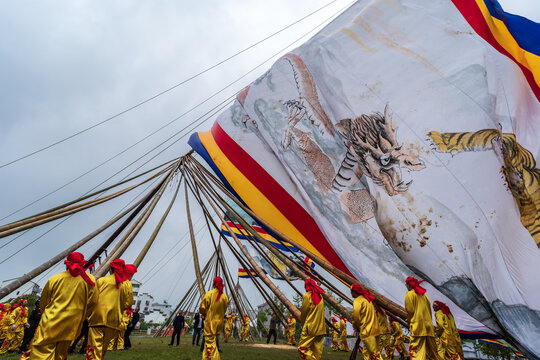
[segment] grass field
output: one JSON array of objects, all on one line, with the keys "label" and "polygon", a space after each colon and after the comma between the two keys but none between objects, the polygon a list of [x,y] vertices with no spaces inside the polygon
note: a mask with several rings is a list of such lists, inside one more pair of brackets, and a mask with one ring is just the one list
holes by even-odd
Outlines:
[{"label": "grass field", "polygon": [[[191,336],[183,336],[180,341],[180,346],[167,346],[171,338],[132,337],[132,346],[131,350],[106,352],[106,360],[123,359],[132,359],[136,360],[149,359],[155,359],[166,360],[170,359],[181,360],[200,360],[202,357],[199,347],[191,345]],[[274,347],[265,343],[240,343],[235,340],[233,340],[228,343],[219,342],[222,350],[221,359],[241,360],[264,359],[272,360],[279,359],[279,360],[300,359],[296,347],[279,345]],[[350,353],[340,352],[332,352],[331,349],[324,348],[323,359],[328,360],[349,359]],[[8,354],[0,358],[4,360],[18,359],[20,355],[14,354]],[[86,358],[81,354],[71,354],[68,359],[79,360],[83,360]]]}]

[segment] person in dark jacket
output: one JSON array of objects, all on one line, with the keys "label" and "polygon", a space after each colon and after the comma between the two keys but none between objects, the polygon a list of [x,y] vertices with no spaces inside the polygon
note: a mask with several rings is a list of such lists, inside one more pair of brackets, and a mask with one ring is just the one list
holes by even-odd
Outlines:
[{"label": "person in dark jacket", "polygon": [[31,313],[28,318],[28,322],[29,326],[24,330],[24,334],[23,341],[19,348],[19,352],[23,353],[28,350],[28,346],[34,335],[37,327],[39,324],[41,317],[41,310],[39,306],[40,302],[38,298],[35,303],[35,308]]},{"label": "person in dark jacket", "polygon": [[132,314],[132,319],[130,323],[127,326],[124,337],[124,350],[131,348],[130,335],[139,321],[140,320],[139,307],[136,307]]},{"label": "person in dark jacket", "polygon": [[274,313],[271,318],[270,321],[270,323],[268,331],[267,344],[269,344],[272,335],[274,337],[274,341],[273,339],[274,344],[276,344],[276,336],[277,338],[276,328],[278,321],[277,315]]},{"label": "person in dark jacket", "polygon": [[171,342],[168,346],[173,346],[175,335],[176,337],[176,346],[178,346],[180,341],[181,332],[184,327],[185,321],[182,310],[181,312],[180,310],[173,322],[173,332],[171,340]]},{"label": "person in dark jacket", "polygon": [[193,326],[193,332],[192,345],[195,345],[195,341],[197,346],[199,346],[200,339],[201,333],[204,328],[204,319],[200,316],[201,315],[197,312],[194,317]]}]

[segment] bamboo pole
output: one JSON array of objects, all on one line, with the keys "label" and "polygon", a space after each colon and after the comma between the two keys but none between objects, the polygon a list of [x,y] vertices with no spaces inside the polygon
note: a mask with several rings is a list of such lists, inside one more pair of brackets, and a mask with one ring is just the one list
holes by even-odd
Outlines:
[{"label": "bamboo pole", "polygon": [[169,213],[175,201],[182,181],[182,176],[179,180],[178,185],[171,201],[169,205],[152,234],[143,248],[136,259],[133,264],[138,267],[146,255],[152,245]]},{"label": "bamboo pole", "polygon": [[165,179],[164,179],[159,183],[148,193],[140,200],[134,205],[138,207],[124,220],[124,221],[104,243],[94,253],[87,261],[86,267],[87,266],[95,263],[95,262],[102,252],[106,250],[107,248],[140,212],[146,205],[159,189]]},{"label": "bamboo pole", "polygon": [[29,218],[17,221],[0,227],[0,238],[5,237],[24,230],[35,227],[84,210],[108,201],[122,195],[147,182],[158,176],[160,174],[157,174],[141,182],[104,197],[85,202],[80,204],[65,208],[41,215],[34,216]]},{"label": "bamboo pole", "polygon": [[170,172],[154,197],[143,213],[126,233],[113,250],[107,257],[104,262],[100,265],[96,271],[95,276],[100,277],[104,276],[107,271],[112,260],[122,255],[123,253],[131,243],[144,225],[157,204],[178,166],[175,166]]},{"label": "bamboo pole", "polygon": [[139,203],[139,201],[112,219],[96,230],[74,244],[62,252],[58,254],[44,263],[8,284],[0,289],[0,299],[7,295],[16,289],[22,286],[34,278],[50,268],[63,259],[68,255],[82,246],[108,228],[135,208]]},{"label": "bamboo pole", "polygon": [[208,202],[232,236],[237,245],[240,249],[259,277],[270,289],[278,298],[289,310],[299,321],[300,317],[300,312],[284,295],[279,289],[266,275],[242,245],[240,241],[226,222],[223,217],[218,211],[215,206],[213,202],[206,193],[205,189],[201,189],[203,194],[206,198]]},{"label": "bamboo pole", "polygon": [[337,277],[342,279],[350,285],[356,283],[369,290],[374,297],[377,304],[392,313],[400,317],[406,321],[407,315],[404,308],[381,294],[361,283],[358,280],[332,265],[304,247],[294,240],[288,237],[257,215],[241,202],[226,188],[205,168],[195,159],[190,156],[189,161],[193,162],[196,166],[240,207],[253,218],[266,227],[284,241],[294,246],[308,256],[320,266],[330,273]]},{"label": "bamboo pole", "polygon": [[[195,238],[191,216],[189,202],[189,196],[187,188],[187,181],[184,181],[185,192],[186,210],[190,235],[193,256],[194,266],[196,277],[201,298],[205,295],[205,292],[199,265],[198,256]],[[181,170],[184,171],[184,169]]]}]

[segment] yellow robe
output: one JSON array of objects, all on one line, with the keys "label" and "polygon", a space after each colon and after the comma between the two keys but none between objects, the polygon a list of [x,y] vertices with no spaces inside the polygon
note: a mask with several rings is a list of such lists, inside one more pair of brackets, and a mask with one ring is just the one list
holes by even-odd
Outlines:
[{"label": "yellow robe", "polygon": [[400,325],[396,322],[389,323],[392,334],[392,336],[389,344],[387,348],[386,346],[385,352],[387,355],[387,360],[390,353],[390,358],[392,358],[395,350],[397,349],[399,353],[406,357],[410,356],[404,344],[405,337],[403,333]]},{"label": "yellow robe", "polygon": [[[435,332],[436,337],[438,337],[438,353],[441,359],[442,360],[458,360],[460,357],[460,352],[461,344],[459,344],[459,349],[456,341],[454,332],[455,326],[452,315],[446,315],[440,310],[435,312],[436,323]],[[449,318],[452,316],[452,319]]]},{"label": "yellow robe", "polygon": [[374,305],[361,295],[354,299],[353,305],[352,324],[363,343],[363,355],[365,360],[380,360],[381,358],[377,342],[377,338],[381,333],[379,322]]},{"label": "yellow robe", "polygon": [[457,329],[454,318],[452,314],[448,315],[449,320],[449,324],[452,332],[456,348],[456,350],[461,360],[465,360],[463,352],[462,344],[458,329]]},{"label": "yellow robe", "polygon": [[[382,350],[388,347],[390,343],[390,330],[386,314],[384,310],[380,308],[377,308],[376,311],[378,319],[379,326],[381,333],[377,338],[377,342],[380,354],[382,354]],[[387,359],[392,359],[392,355],[391,357],[386,356]]]},{"label": "yellow robe", "polygon": [[121,327],[122,325],[122,329],[118,331],[118,333],[115,339],[114,339],[110,342],[108,347],[108,351],[123,350],[124,348],[124,337],[127,326],[131,321],[132,318],[132,314],[128,315],[126,310],[123,314],[122,322]]},{"label": "yellow robe", "polygon": [[[331,329],[330,332],[331,332],[332,346],[332,350],[335,351],[339,350],[339,346],[338,337],[339,333],[337,330]],[[334,327],[339,328],[339,325],[336,320],[336,322],[333,322]]]},{"label": "yellow robe", "polygon": [[202,358],[204,360],[219,360],[220,356],[217,348],[216,339],[223,329],[223,325],[224,315],[228,305],[228,298],[225,293],[221,294],[219,301],[217,300],[218,294],[218,289],[214,288],[206,293],[202,300],[199,311],[205,319],[204,330],[205,343]]},{"label": "yellow robe", "polygon": [[[40,302],[42,316],[36,331],[30,347],[30,359],[46,359],[53,354],[60,357],[67,357],[67,349],[80,332],[84,321],[93,310],[97,302],[98,294],[96,287],[87,284],[81,276],[74,277],[66,271],[50,277],[42,292]],[[95,282],[95,278],[89,273],[89,278]]]},{"label": "yellow robe", "polygon": [[245,318],[244,321],[244,325],[242,325],[241,332],[240,341],[248,341],[249,336],[250,324],[250,320],[249,318]]},{"label": "yellow robe", "polygon": [[345,320],[341,318],[340,323],[340,350],[343,351],[350,351],[348,347],[347,339],[346,324]]},{"label": "yellow robe", "polygon": [[[14,351],[22,342],[24,334],[24,326],[27,322],[28,314],[28,309],[25,307],[20,307],[20,306],[7,315],[5,315],[7,318],[7,330],[6,337],[0,349],[0,354],[4,354],[8,351]],[[13,331],[10,327],[15,324],[15,328]]]},{"label": "yellow robe", "polygon": [[293,317],[289,317],[288,319],[287,338],[287,344],[291,345],[296,346],[296,341],[295,337],[296,331],[296,319]]},{"label": "yellow robe", "polygon": [[7,336],[7,335],[9,328],[9,321],[10,323],[9,317],[9,313],[10,305],[6,304],[3,311],[0,314],[0,340],[2,340],[1,344],[0,342],[0,346],[2,345],[3,341]]},{"label": "yellow robe", "polygon": [[114,274],[97,279],[96,285],[99,295],[97,303],[94,309],[89,316],[89,337],[86,355],[88,360],[99,360],[103,359],[110,341],[114,339],[122,328],[122,320],[124,311],[133,305],[133,295],[131,282],[127,280],[121,283],[117,289]]},{"label": "yellow robe", "polygon": [[405,296],[405,307],[407,314],[407,318],[410,325],[410,344],[409,351],[411,360],[417,359],[422,360],[429,358],[439,360],[437,351],[437,347],[434,336],[434,327],[432,321],[431,305],[427,295],[419,295],[413,290],[409,290]]},{"label": "yellow robe", "polygon": [[227,342],[232,333],[233,326],[233,322],[236,318],[236,316],[228,315],[227,314],[225,325],[225,332],[224,341]]},{"label": "yellow robe", "polygon": [[324,336],[326,333],[326,328],[324,316],[324,302],[322,298],[316,306],[311,299],[311,292],[308,292],[303,295],[302,302],[300,323],[303,325],[302,331],[298,346],[298,350],[302,359],[313,360],[321,360],[322,355]]}]

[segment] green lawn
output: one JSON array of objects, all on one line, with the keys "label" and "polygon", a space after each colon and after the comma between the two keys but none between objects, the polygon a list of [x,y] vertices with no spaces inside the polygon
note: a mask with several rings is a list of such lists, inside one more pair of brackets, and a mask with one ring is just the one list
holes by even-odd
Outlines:
[{"label": "green lawn", "polygon": [[[167,346],[171,338],[132,337],[132,346],[131,350],[107,352],[106,360],[121,359],[153,359],[198,360],[203,358],[198,346],[191,346],[191,336],[183,336],[180,341],[180,346]],[[280,360],[299,359],[299,356],[295,346],[286,349],[267,347],[258,347],[251,343],[238,343],[236,339],[230,339],[228,344],[220,340],[220,345],[223,351],[221,354],[221,359],[241,360],[264,359]],[[349,359],[350,353],[340,352],[332,352],[331,349],[325,348],[323,358],[328,360]],[[68,359],[81,360],[85,360],[84,355],[78,354],[71,354]],[[9,354],[1,358],[5,360],[17,359],[21,355]]]}]

